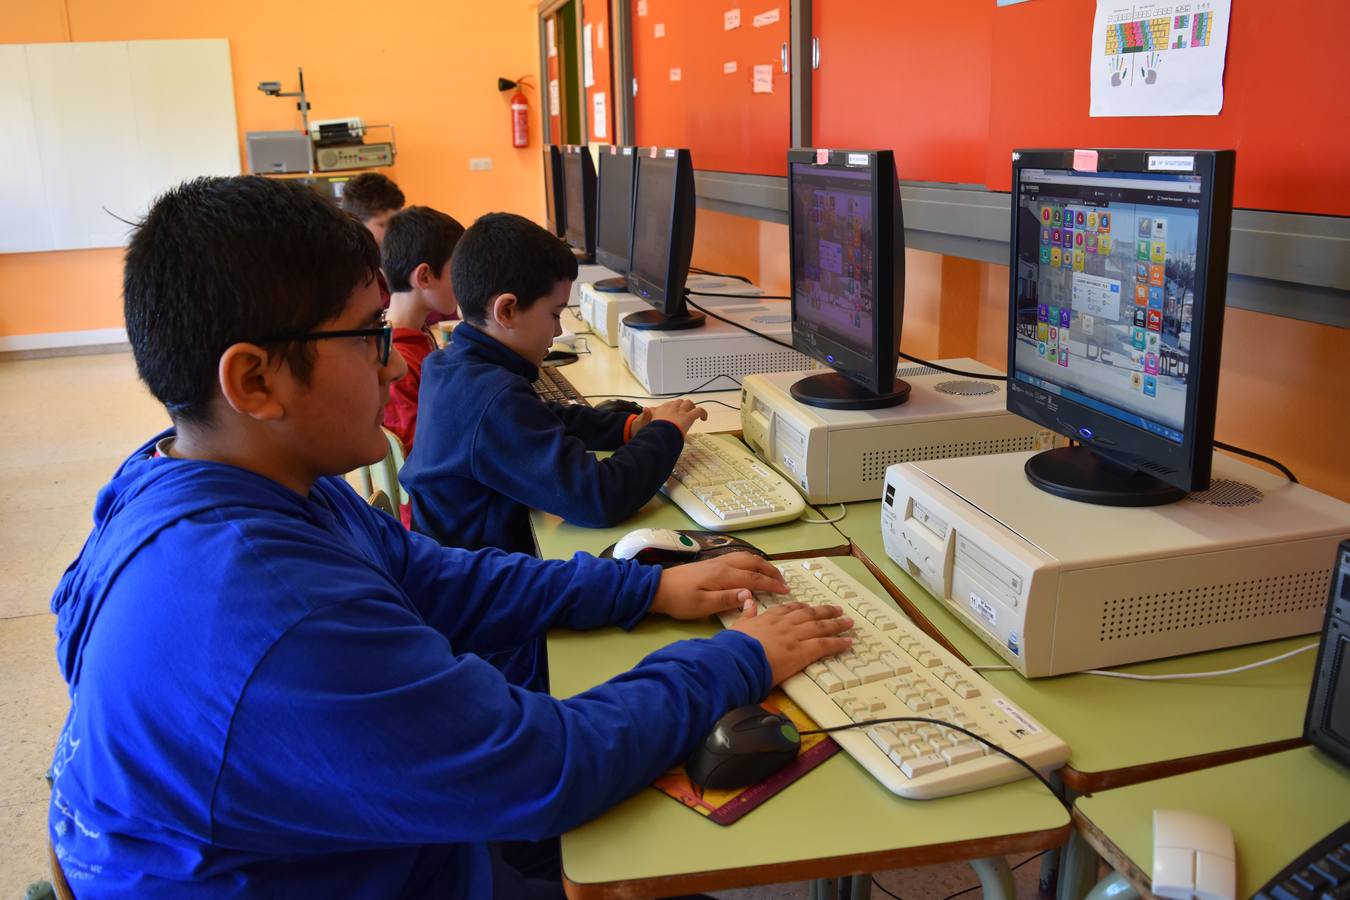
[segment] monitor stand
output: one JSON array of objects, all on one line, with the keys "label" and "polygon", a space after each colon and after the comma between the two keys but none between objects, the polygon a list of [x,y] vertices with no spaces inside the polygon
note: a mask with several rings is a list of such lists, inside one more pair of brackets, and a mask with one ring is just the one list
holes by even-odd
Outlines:
[{"label": "monitor stand", "polygon": [[1043,491],[1078,502],[1121,507],[1141,507],[1165,505],[1183,499],[1188,493],[1146,473],[1117,464],[1083,445],[1046,450],[1033,456],[1025,462],[1024,471],[1029,481]]},{"label": "monitor stand", "polygon": [[873,393],[835,372],[828,372],[807,377],[791,385],[790,392],[793,399],[802,404],[825,409],[854,410],[883,409],[900,405],[909,400],[910,384],[897,378],[891,391],[882,393]]},{"label": "monitor stand", "polygon": [[569,248],[576,259],[579,265],[585,265],[594,263],[594,254],[584,250],[578,249],[569,245]]},{"label": "monitor stand", "polygon": [[592,283],[592,287],[597,291],[604,293],[623,293],[628,291],[627,279],[621,276],[616,277],[606,278]]},{"label": "monitor stand", "polygon": [[622,319],[622,324],[633,329],[663,331],[686,330],[705,326],[706,318],[702,313],[690,312],[674,316],[669,316],[655,309],[632,312]]}]

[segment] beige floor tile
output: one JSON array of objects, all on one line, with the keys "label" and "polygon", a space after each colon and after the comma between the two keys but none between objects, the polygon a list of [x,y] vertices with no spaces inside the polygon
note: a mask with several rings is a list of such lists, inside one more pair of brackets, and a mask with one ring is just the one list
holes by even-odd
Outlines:
[{"label": "beige floor tile", "polygon": [[50,879],[47,863],[47,802],[43,799],[9,806],[0,807],[0,897],[17,899],[23,896],[24,888],[31,882]]},{"label": "beige floor tile", "polygon": [[33,800],[45,800],[48,791],[44,776],[68,708],[67,690],[56,666],[54,620],[49,614],[0,620],[0,683],[6,687],[0,692],[0,792],[0,807]]}]

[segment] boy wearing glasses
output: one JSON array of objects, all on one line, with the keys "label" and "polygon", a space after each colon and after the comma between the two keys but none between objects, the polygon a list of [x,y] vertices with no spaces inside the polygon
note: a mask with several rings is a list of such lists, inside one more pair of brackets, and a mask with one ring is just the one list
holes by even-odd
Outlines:
[{"label": "boy wearing glasses", "polygon": [[766,563],[742,555],[669,570],[579,556],[568,562],[442,548],[366,505],[338,476],[385,454],[380,422],[391,384],[405,369],[382,317],[376,245],[367,231],[302,186],[254,176],[191,181],[161,197],[135,232],[126,254],[124,288],[127,329],[140,376],[170,412],[175,427],[133,453],[97,498],[94,530],[54,594],[60,664],[72,702],[53,760],[49,836],[64,873],[82,897],[217,896],[561,897],[558,883],[532,884],[503,862],[491,841],[541,838],[571,828],[632,793],[688,752],[726,709],[762,698],[769,686],[818,658],[849,646],[838,610],[783,605],[708,639],[674,643],[614,680],[565,702],[514,687],[475,654],[506,649],[551,627],[630,626],[652,612],[694,618],[746,602],[749,590],[786,590]]}]

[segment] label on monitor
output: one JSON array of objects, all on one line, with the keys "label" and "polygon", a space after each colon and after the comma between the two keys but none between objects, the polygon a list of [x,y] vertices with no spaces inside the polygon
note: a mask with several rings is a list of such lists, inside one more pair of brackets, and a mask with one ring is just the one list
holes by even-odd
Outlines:
[{"label": "label on monitor", "polygon": [[867,166],[869,163],[868,155],[865,153],[849,153],[847,159],[847,165],[852,166]]},{"label": "label on monitor", "polygon": [[675,158],[677,155],[677,149],[667,149],[663,152],[666,158]]},{"label": "label on monitor", "polygon": [[1189,156],[1148,155],[1148,170],[1153,171],[1190,173],[1194,171],[1194,156]]}]

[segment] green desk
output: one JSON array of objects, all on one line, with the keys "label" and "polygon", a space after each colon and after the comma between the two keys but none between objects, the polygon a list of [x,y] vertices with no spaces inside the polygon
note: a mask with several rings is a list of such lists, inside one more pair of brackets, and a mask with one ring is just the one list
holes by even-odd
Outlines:
[{"label": "green desk", "polygon": [[[1074,819],[1088,841],[1132,888],[1149,897],[1152,866],[1152,809],[1157,808],[1188,809],[1218,817],[1232,827],[1237,855],[1237,895],[1244,898],[1251,895],[1298,856],[1350,817],[1350,769],[1312,747],[1304,747],[1083,797],[1077,800]],[[1113,897],[1122,898],[1120,890],[1111,890]]]},{"label": "green desk", "polygon": [[[973,860],[988,892],[1011,886],[1005,863],[988,858],[1060,846],[1069,835],[1069,815],[1039,783],[1027,780],[966,795],[930,801],[907,801],[888,793],[842,752],[731,827],[715,825],[653,789],[645,790],[561,839],[569,897],[583,898],[645,897],[837,876],[952,861]],[[548,641],[552,689],[556,696],[569,697],[633,666],[647,654],[677,639],[710,636],[718,627],[710,622],[688,623],[653,617],[628,634],[616,628],[587,633],[553,632]],[[884,597],[885,593],[857,559],[838,560],[849,573]]]}]

